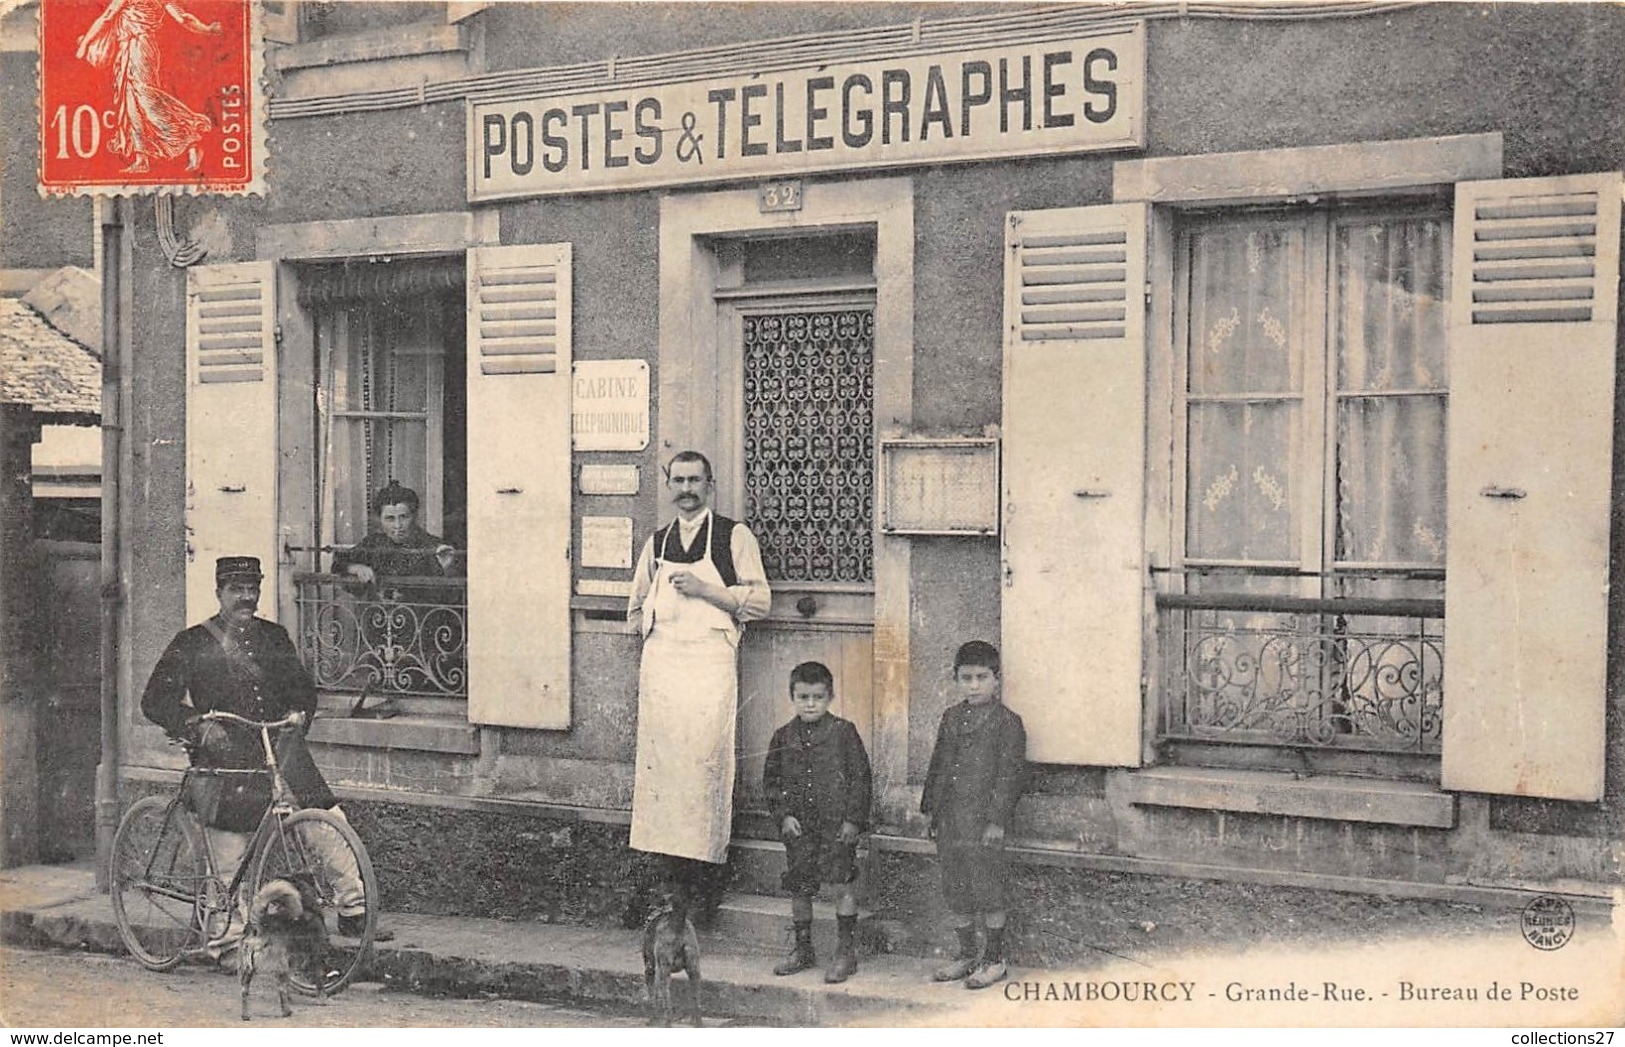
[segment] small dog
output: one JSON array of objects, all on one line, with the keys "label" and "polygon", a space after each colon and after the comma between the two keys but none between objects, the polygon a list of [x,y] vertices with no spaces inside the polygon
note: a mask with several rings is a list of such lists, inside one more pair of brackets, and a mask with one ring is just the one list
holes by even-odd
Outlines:
[{"label": "small dog", "polygon": [[673,1012],[671,978],[680,971],[686,972],[691,994],[691,1020],[694,1027],[703,1027],[700,1006],[701,980],[699,943],[694,927],[688,916],[688,899],[680,893],[671,897],[645,921],[642,947],[648,1003],[651,1008],[650,1024],[670,1026]]},{"label": "small dog", "polygon": [[275,974],[281,1015],[288,1018],[292,1013],[289,1003],[290,973],[303,973],[317,988],[318,999],[325,1004],[323,988],[328,950],[328,936],[313,883],[307,875],[304,884],[287,878],[268,881],[255,895],[250,906],[248,926],[239,950],[242,1020],[250,1021],[250,987],[255,974],[262,971]]}]

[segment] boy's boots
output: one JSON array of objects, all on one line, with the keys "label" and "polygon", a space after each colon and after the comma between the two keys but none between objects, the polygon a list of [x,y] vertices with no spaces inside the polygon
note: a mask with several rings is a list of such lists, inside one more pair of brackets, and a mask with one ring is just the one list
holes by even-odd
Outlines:
[{"label": "boy's boots", "polygon": [[976,946],[976,931],[973,923],[960,927],[956,927],[957,945],[957,952],[954,959],[934,971],[932,977],[934,981],[954,981],[964,979],[977,967],[979,955]]},{"label": "boy's boots", "polygon": [[825,983],[842,983],[858,970],[857,954],[854,938],[857,915],[838,915],[837,920],[838,943],[836,956],[825,973]]},{"label": "boy's boots", "polygon": [[817,961],[812,941],[811,922],[798,922],[794,924],[795,942],[789,955],[785,961],[775,966],[773,970],[775,975],[786,976],[816,967]]},{"label": "boy's boots", "polygon": [[987,929],[987,946],[981,960],[965,980],[965,986],[969,989],[980,989],[988,987],[1007,977],[1007,969],[1004,959],[1004,943],[1005,927]]}]

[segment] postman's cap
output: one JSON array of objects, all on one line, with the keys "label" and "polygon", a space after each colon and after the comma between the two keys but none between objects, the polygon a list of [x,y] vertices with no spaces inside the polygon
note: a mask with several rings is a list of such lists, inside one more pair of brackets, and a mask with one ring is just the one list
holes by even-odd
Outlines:
[{"label": "postman's cap", "polygon": [[225,556],[217,559],[215,571],[215,576],[217,585],[231,579],[250,578],[258,581],[263,578],[259,558],[250,556]]}]

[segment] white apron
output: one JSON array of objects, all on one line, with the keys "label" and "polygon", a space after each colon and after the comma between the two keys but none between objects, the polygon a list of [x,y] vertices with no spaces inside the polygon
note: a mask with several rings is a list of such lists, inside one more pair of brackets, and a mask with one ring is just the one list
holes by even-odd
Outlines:
[{"label": "white apron", "polygon": [[666,562],[655,549],[657,571],[645,603],[646,627],[640,669],[636,764],[630,846],[635,849],[716,863],[725,863],[731,835],[731,809],[735,771],[738,629],[731,615],[700,598],[684,596],[673,587],[670,575],[682,569],[713,585],[724,583],[710,555],[711,517],[701,536],[704,558],[694,563]]}]

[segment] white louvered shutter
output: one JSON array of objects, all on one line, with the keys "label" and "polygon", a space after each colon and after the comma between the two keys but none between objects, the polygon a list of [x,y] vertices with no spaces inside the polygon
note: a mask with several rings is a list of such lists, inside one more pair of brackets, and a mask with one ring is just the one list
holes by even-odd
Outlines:
[{"label": "white louvered shutter", "polygon": [[277,378],[275,324],[275,266],[271,261],[193,267],[187,271],[186,344],[186,614],[188,622],[199,622],[219,611],[214,582],[215,559],[229,554],[259,557],[265,576],[259,615],[273,620],[277,615]]},{"label": "white louvered shutter", "polygon": [[1011,213],[1007,220],[1003,433],[1003,527],[1005,582],[1002,617],[1004,700],[1025,719],[1030,760],[1070,764],[1136,766],[1141,763],[1146,359],[1144,288],[1148,205],[1127,204]]},{"label": "white louvered shutter", "polygon": [[468,251],[467,426],[468,464],[468,606],[469,718],[476,723],[535,728],[566,728],[570,724],[571,350],[571,249],[569,244],[475,248]]},{"label": "white louvered shutter", "polygon": [[1450,364],[1448,522],[1442,781],[1450,789],[1580,800],[1601,799],[1603,779],[1609,517],[1622,177],[1610,174],[1460,183],[1456,192]]}]

